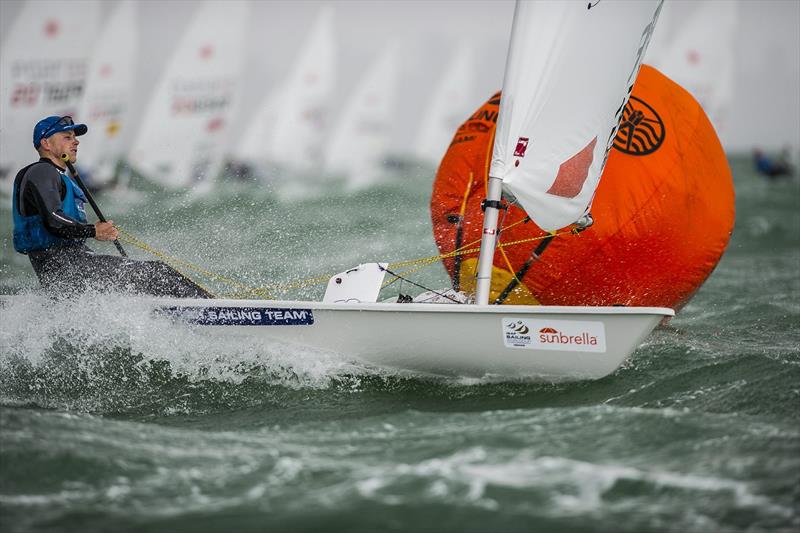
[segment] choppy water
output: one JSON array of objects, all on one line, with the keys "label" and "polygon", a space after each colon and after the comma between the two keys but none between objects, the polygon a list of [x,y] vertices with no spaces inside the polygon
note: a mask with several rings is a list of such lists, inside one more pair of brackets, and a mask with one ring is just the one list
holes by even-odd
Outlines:
[{"label": "choppy water", "polygon": [[[323,530],[382,531],[793,531],[800,528],[800,226],[798,181],[769,184],[751,173],[748,160],[734,161],[738,220],[729,249],[711,278],[667,328],[657,330],[622,369],[604,380],[569,384],[434,379],[367,368],[344,357],[281,346],[201,341],[156,321],[140,321],[135,301],[122,308],[113,296],[87,295],[78,301],[54,302],[26,289],[36,284],[25,258],[10,252],[9,207],[2,205],[2,292],[25,292],[26,305],[0,311],[0,529],[7,531],[244,531]],[[436,254],[427,211],[430,183],[422,169],[394,182],[350,195],[333,186],[315,194],[282,195],[265,186],[234,185],[210,199],[146,194],[99,198],[106,214],[151,245],[249,284],[309,278],[371,260],[398,260]],[[432,286],[446,285],[444,270],[438,265],[417,277]],[[320,298],[321,287],[291,289],[286,298]]]}]

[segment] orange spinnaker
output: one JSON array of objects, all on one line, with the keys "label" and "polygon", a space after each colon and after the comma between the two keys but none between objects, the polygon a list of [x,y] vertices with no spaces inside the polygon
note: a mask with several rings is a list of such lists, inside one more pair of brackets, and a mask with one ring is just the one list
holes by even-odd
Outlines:
[{"label": "orange spinnaker", "polygon": [[[499,249],[495,253],[491,300],[495,300],[507,287],[517,285],[502,303],[561,305],[614,305],[679,307],[686,303],[714,269],[728,243],[734,223],[734,193],[732,177],[723,148],[707,116],[691,95],[658,71],[645,65],[640,72],[591,208],[595,224],[578,235],[560,235],[552,240],[537,261],[531,255],[541,241],[527,242]],[[482,226],[481,200],[484,196],[500,97],[498,92],[459,128],[439,167],[433,188],[431,207],[434,236],[442,255],[461,247],[477,248]],[[548,235],[531,221],[523,223],[527,213],[513,205],[504,216],[501,244]],[[455,286],[468,292],[474,291],[477,251],[443,260]]]}]

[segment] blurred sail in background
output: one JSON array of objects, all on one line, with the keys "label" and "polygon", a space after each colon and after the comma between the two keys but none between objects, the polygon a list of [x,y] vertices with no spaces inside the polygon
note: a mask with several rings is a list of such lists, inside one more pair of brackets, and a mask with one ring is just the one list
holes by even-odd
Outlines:
[{"label": "blurred sail in background", "polygon": [[[695,3],[687,20],[683,18],[679,21],[675,13],[670,14],[669,2],[665,6],[668,17],[665,24],[674,24],[675,28],[661,28],[652,53],[648,56],[647,61],[692,94],[701,105],[719,134],[724,134],[734,96],[734,85],[736,46],[738,34],[738,6],[736,1],[707,0]],[[673,30],[670,37],[665,35],[665,30]]]},{"label": "blurred sail in background", "polygon": [[99,28],[100,2],[75,0],[67,7],[59,0],[43,0],[25,3],[7,35],[3,38],[0,59],[0,177],[12,178],[21,167],[38,159],[32,143],[33,126],[42,118],[52,115],[76,115],[85,86],[88,58]]},{"label": "blurred sail in background", "polygon": [[391,138],[396,112],[399,77],[397,52],[395,44],[389,44],[358,82],[351,96],[339,116],[326,153],[325,170],[332,174],[345,175],[349,187],[356,188],[372,184],[380,180],[384,167],[383,163],[391,145]]},{"label": "blurred sail in background", "polygon": [[199,186],[202,190],[210,187],[221,168],[225,143],[243,83],[245,47],[245,28],[250,5],[245,1],[207,1],[199,6],[157,85],[130,154],[129,165],[146,178],[163,186],[176,188]]},{"label": "blurred sail in background", "polygon": [[321,167],[324,136],[331,112],[333,93],[336,82],[336,42],[334,32],[333,7],[325,7],[319,12],[310,32],[310,36],[297,56],[289,74],[266,98],[245,129],[241,142],[237,144],[233,156],[233,160],[253,164],[263,171],[269,164],[298,171]]},{"label": "blurred sail in background", "polygon": [[422,122],[414,150],[414,155],[421,160],[436,164],[440,162],[454,135],[466,116],[470,114],[476,104],[473,92],[475,65],[473,48],[467,44],[462,44],[456,51],[450,63],[445,69],[437,85],[431,92],[422,116]]},{"label": "blurred sail in background", "polygon": [[75,119],[89,124],[89,131],[80,148],[80,164],[82,177],[91,185],[98,186],[109,182],[113,178],[117,163],[125,154],[124,139],[131,140],[129,134],[132,129],[131,103],[137,79],[138,35],[136,29],[137,9],[134,0],[122,0],[116,6],[113,12],[106,22],[93,51],[89,65],[86,87]]}]

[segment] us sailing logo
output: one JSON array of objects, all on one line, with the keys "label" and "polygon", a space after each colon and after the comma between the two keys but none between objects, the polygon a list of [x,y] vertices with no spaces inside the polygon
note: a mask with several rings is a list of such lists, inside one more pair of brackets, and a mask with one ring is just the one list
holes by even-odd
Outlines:
[{"label": "us sailing logo", "polygon": [[512,344],[510,345],[517,347],[525,347],[531,344],[532,340],[532,336],[530,334],[530,328],[521,320],[516,321],[506,322],[504,327],[505,333],[505,341],[506,345]]},{"label": "us sailing logo", "polygon": [[614,148],[629,155],[642,156],[655,152],[663,143],[665,136],[665,129],[663,121],[653,107],[635,96],[631,96],[623,111],[619,128],[613,144]]}]

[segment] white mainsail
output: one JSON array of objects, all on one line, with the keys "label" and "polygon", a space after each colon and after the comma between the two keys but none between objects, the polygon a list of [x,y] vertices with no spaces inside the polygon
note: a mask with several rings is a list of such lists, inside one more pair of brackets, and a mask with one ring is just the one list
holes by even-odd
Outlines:
[{"label": "white mainsail", "polygon": [[695,4],[688,20],[682,20],[672,37],[658,52],[651,64],[691,93],[704,109],[719,134],[724,130],[725,121],[731,107],[734,93],[735,53],[738,24],[738,6],[736,1],[706,0]]},{"label": "white mainsail", "polygon": [[334,34],[333,7],[324,7],[318,14],[309,35],[289,75],[264,101],[259,110],[252,118],[234,152],[234,158],[243,161],[275,164],[296,170],[306,170],[321,166],[323,140],[333,101],[333,93],[336,81],[336,42]]},{"label": "white mainsail", "polygon": [[[123,155],[125,149],[124,140],[131,140],[129,133],[132,129],[130,110],[135,85],[138,38],[136,27],[137,10],[135,0],[122,0],[117,5],[100,35],[89,64],[86,87],[76,118],[89,125],[89,131],[80,149],[80,166],[87,171],[93,183],[102,183],[111,179],[117,162]],[[85,179],[87,173],[82,173]]]},{"label": "white mainsail", "polygon": [[438,164],[447,149],[457,129],[475,105],[473,91],[475,75],[474,66],[474,50],[469,44],[463,44],[458,49],[449,65],[445,70],[437,86],[431,94],[423,114],[423,120],[417,139],[414,153],[419,159]]},{"label": "white mainsail", "polygon": [[73,1],[66,9],[63,2],[56,0],[44,0],[25,3],[8,33],[4,37],[0,54],[0,175],[12,177],[23,166],[37,159],[32,143],[33,126],[42,118],[52,115],[75,115],[84,89],[88,58],[96,35],[100,17],[100,3],[92,1]]},{"label": "white mainsail", "polygon": [[334,174],[344,174],[350,187],[356,188],[373,183],[379,179],[383,164],[390,145],[393,123],[395,116],[399,69],[395,44],[390,44],[370,67],[358,83],[356,88],[341,114],[326,153],[325,166],[327,172]]},{"label": "white mainsail", "polygon": [[515,12],[490,173],[492,177],[502,179],[503,185],[542,229],[555,230],[574,223],[584,214],[591,202],[617,129],[620,116],[634,83],[661,5],[657,0],[631,2],[608,0],[589,2],[518,2]]},{"label": "white mainsail", "polygon": [[550,231],[567,226],[580,220],[588,211],[619,125],[620,118],[631,92],[664,0],[569,2],[544,1],[528,2],[517,0],[491,163],[477,277],[476,304],[487,304],[497,232],[498,206],[502,188],[511,193],[540,228]]},{"label": "white mainsail", "polygon": [[167,187],[175,188],[203,184],[204,188],[210,185],[221,167],[226,135],[240,95],[245,53],[245,32],[250,3],[243,1],[214,1],[206,0],[197,10],[181,40],[156,88],[129,156],[130,165],[147,178]]}]

